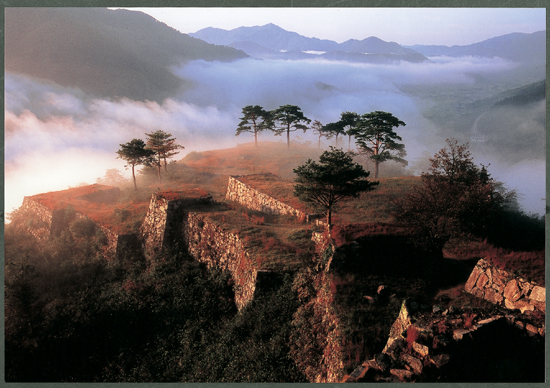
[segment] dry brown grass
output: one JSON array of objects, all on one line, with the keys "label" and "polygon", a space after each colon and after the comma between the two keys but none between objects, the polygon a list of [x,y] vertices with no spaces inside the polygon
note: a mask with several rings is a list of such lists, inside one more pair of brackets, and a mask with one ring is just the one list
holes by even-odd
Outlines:
[{"label": "dry brown grass", "polygon": [[524,277],[541,285],[545,284],[545,251],[528,251],[530,252],[517,251],[496,247],[485,240],[453,240],[448,243],[445,248],[445,257],[460,260],[480,259],[484,258],[497,267],[517,275]]}]

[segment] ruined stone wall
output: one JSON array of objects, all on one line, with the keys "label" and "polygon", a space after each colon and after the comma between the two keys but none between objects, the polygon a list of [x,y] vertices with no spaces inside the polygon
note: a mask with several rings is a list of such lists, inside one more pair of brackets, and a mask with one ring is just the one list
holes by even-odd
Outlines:
[{"label": "ruined stone wall", "polygon": [[244,244],[238,235],[225,231],[203,215],[196,213],[188,213],[184,222],[182,236],[189,252],[196,260],[206,263],[210,267],[217,267],[229,271],[235,284],[235,301],[238,308],[242,309],[247,303],[253,299],[256,288],[257,269],[246,250]]},{"label": "ruined stone wall", "polygon": [[50,236],[52,223],[53,211],[37,202],[33,201],[28,197],[24,197],[23,203],[21,209],[24,212],[32,216],[28,222],[28,230],[33,236],[40,240],[46,239]]},{"label": "ruined stone wall", "polygon": [[141,243],[138,238],[137,234],[133,233],[127,234],[118,234],[107,228],[101,225],[97,225],[97,226],[105,236],[107,240],[107,243],[103,252],[104,256],[108,259],[112,259],[118,257],[122,257],[125,255],[132,254],[141,249]]},{"label": "ruined stone wall", "polygon": [[236,202],[250,209],[260,211],[271,214],[282,215],[292,215],[301,218],[307,219],[308,215],[304,212],[294,208],[266,194],[260,192],[246,184],[238,180],[238,176],[229,177],[228,187],[226,195],[226,199]]},{"label": "ruined stone wall", "polygon": [[315,315],[321,317],[324,325],[327,329],[326,338],[324,338],[324,344],[322,360],[318,373],[312,383],[336,383],[341,381],[344,371],[344,358],[342,340],[341,325],[334,308],[334,292],[335,288],[332,284],[333,280],[328,272],[322,272],[317,275],[318,279],[319,285],[316,297],[313,302]]},{"label": "ruined stone wall", "polygon": [[140,234],[143,240],[144,248],[147,253],[152,254],[159,252],[163,247],[166,224],[168,209],[168,201],[165,199],[160,197],[156,194],[153,194],[151,199],[149,208],[143,223],[140,229]]},{"label": "ruined stone wall", "polygon": [[316,244],[316,251],[313,265],[308,271],[299,273],[294,285],[301,304],[294,316],[294,330],[301,336],[317,338],[311,346],[294,348],[291,353],[295,361],[310,383],[333,383],[340,382],[344,373],[344,355],[342,341],[344,329],[338,316],[335,295],[337,288],[330,270],[330,264],[335,254],[335,247],[331,240],[324,234],[319,233],[312,238]]},{"label": "ruined stone wall", "polygon": [[[28,231],[35,237],[40,240],[44,240],[52,236],[57,236],[61,233],[62,229],[67,227],[65,219],[65,209],[53,210],[25,196],[21,209],[30,216],[28,223]],[[110,229],[96,223],[97,227],[103,232],[107,240],[107,244],[103,252],[107,258],[112,258],[121,252],[121,240],[124,244],[122,245],[127,248],[130,244],[127,241],[132,241],[132,246],[136,246],[135,235],[118,235]],[[78,219],[86,217],[85,215],[75,212],[73,218]]]},{"label": "ruined stone wall", "polygon": [[186,214],[186,208],[195,205],[202,205],[211,203],[212,199],[210,195],[188,198],[184,197],[178,198],[167,198],[160,194],[153,194],[147,214],[143,223],[140,229],[140,235],[146,252],[150,254],[155,254],[166,248],[173,248],[178,244],[181,239],[181,232]]},{"label": "ruined stone wall", "polygon": [[[545,336],[544,324],[537,326],[520,314],[493,315],[493,313],[479,310],[474,314],[458,308],[451,307],[443,311],[432,306],[423,306],[411,301],[405,300],[402,304],[398,317],[392,325],[387,343],[381,353],[375,355],[373,359],[363,362],[348,376],[344,378],[343,382],[364,382],[381,381],[388,382],[411,381],[439,381],[438,376],[445,376],[449,370],[463,374],[465,364],[463,358],[474,351],[476,355],[480,353],[487,356],[474,359],[474,363],[483,361],[488,369],[493,364],[499,364],[499,360],[494,360],[495,354],[493,348],[507,360],[512,360],[511,365],[515,362],[527,360],[525,366],[530,363],[524,347],[517,348],[518,341],[527,346],[544,343],[541,338]],[[531,360],[540,364],[540,359]],[[485,369],[479,368],[477,373]],[[457,382],[463,377],[459,375]]]},{"label": "ruined stone wall", "polygon": [[523,312],[536,309],[545,312],[545,288],[489,264],[486,260],[482,259],[477,263],[468,280],[465,287],[466,291],[476,296],[487,300],[495,304],[511,309],[517,309]]}]

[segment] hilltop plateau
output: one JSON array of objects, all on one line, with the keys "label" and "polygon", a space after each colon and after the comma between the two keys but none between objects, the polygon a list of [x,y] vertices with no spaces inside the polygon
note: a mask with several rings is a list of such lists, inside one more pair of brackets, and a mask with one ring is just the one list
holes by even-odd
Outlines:
[{"label": "hilltop plateau", "polygon": [[[368,381],[540,381],[543,375],[544,311],[544,250],[540,225],[524,216],[514,218],[532,229],[514,234],[517,249],[493,239],[456,239],[448,242],[441,258],[435,262],[412,241],[409,227],[394,221],[393,203],[421,182],[417,176],[380,177],[377,189],[342,202],[337,209],[331,239],[327,240],[323,217],[294,197],[293,168],[320,155],[321,149],[281,143],[262,142],[225,149],[188,153],[181,161],[170,163],[159,185],[154,169],[144,168],[138,176],[140,190],[134,190],[129,182],[113,186],[109,182],[27,197],[21,209],[12,214],[12,223],[6,226],[7,350],[10,355],[6,373],[9,381],[299,381],[322,382]],[[51,359],[49,351],[59,346],[59,337],[70,359]],[[29,331],[16,323],[25,320],[32,326],[42,322],[40,331]],[[509,362],[517,366],[504,372],[493,366]],[[459,372],[463,367],[474,371],[467,378]],[[93,354],[84,371],[78,366]],[[24,365],[35,365],[31,374]],[[398,171],[387,167],[386,174]],[[163,367],[162,362],[179,366]],[[473,356],[480,352],[489,358]],[[136,353],[128,359],[125,352]]]},{"label": "hilltop plateau", "polygon": [[[43,7],[5,7],[5,205],[10,223],[5,224],[5,380],[10,383],[110,382],[323,382],[545,382],[545,247],[544,172],[546,168],[546,34],[544,9],[346,9],[222,8],[120,9]],[[410,42],[465,42],[463,46],[409,46],[377,37]],[[219,29],[223,22],[231,22],[232,30]],[[435,19],[456,22],[438,25]]]}]

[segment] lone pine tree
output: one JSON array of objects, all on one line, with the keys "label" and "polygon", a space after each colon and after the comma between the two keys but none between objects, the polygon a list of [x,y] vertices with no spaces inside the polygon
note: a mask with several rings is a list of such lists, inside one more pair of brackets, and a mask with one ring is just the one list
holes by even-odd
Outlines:
[{"label": "lone pine tree", "polygon": [[296,175],[294,190],[294,194],[302,201],[325,211],[327,216],[327,227],[329,234],[332,226],[332,213],[336,204],[344,198],[356,197],[362,192],[373,190],[379,182],[366,180],[371,173],[364,170],[362,166],[353,161],[352,154],[332,147],[329,151],[325,151],[320,157],[318,163],[310,159],[304,164],[293,170]]}]

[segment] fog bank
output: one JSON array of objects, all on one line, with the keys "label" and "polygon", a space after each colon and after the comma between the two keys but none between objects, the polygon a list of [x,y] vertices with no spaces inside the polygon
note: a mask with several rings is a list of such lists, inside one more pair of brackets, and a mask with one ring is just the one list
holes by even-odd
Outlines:
[{"label": "fog bank", "polygon": [[[145,139],[145,133],[161,129],[171,133],[185,149],[175,158],[180,159],[188,152],[231,147],[240,142],[253,141],[247,133],[235,138],[235,132],[243,106],[260,105],[269,110],[287,104],[298,105],[308,118],[326,123],[338,120],[341,111],[354,111],[361,114],[377,110],[389,111],[408,125],[398,128],[411,162],[427,153],[432,155],[442,147],[448,131],[435,125],[423,116],[423,109],[438,101],[413,96],[402,91],[404,85],[450,84],[467,86],[475,85],[479,78],[503,72],[514,67],[513,63],[497,58],[439,58],[431,63],[379,65],[323,61],[288,61],[245,59],[229,63],[194,61],[172,70],[176,75],[186,80],[189,86],[161,103],[126,99],[110,100],[92,98],[77,89],[64,88],[57,85],[6,73],[5,84],[6,94],[5,131],[6,185],[5,208],[8,213],[21,205],[23,196],[75,186],[82,182],[93,183],[110,168],[124,169],[124,163],[116,158],[119,145],[135,138]],[[522,203],[526,211],[545,212],[540,200],[544,197],[545,157],[538,149],[528,153],[524,152],[527,145],[516,149],[517,158],[498,156],[504,149],[494,140],[482,155],[491,163],[490,170],[498,172],[499,178],[526,196]],[[523,122],[530,132],[544,135],[544,122]],[[260,140],[279,140],[268,133],[261,133]],[[313,135],[299,133],[293,134],[314,141]],[[468,133],[456,134],[468,138]]]}]

